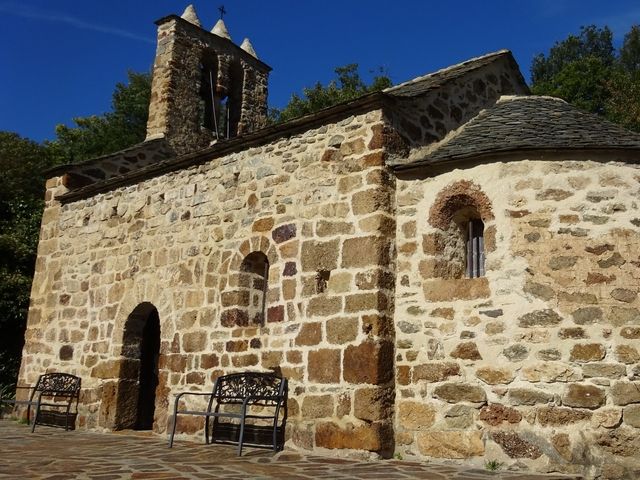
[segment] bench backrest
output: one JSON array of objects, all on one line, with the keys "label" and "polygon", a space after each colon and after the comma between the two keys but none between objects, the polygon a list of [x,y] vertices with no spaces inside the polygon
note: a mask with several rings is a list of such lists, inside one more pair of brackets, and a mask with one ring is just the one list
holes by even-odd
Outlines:
[{"label": "bench backrest", "polygon": [[255,400],[249,403],[257,403],[275,405],[283,401],[286,393],[287,380],[272,373],[256,372],[247,372],[225,375],[218,378],[214,386],[213,396],[220,404],[231,403],[241,403],[247,396],[260,397],[263,400]]},{"label": "bench backrest", "polygon": [[61,394],[65,394],[71,396],[77,396],[80,390],[81,380],[79,377],[70,374],[62,373],[48,373],[40,375],[40,376],[34,388],[34,392],[41,392],[45,391],[50,393]]}]

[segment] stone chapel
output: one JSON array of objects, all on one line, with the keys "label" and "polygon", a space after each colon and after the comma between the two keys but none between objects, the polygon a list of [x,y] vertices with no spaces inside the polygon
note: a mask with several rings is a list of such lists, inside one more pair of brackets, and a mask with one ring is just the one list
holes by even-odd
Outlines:
[{"label": "stone chapel", "polygon": [[[411,459],[464,459],[482,466],[488,459],[539,471],[632,478],[640,469],[640,169],[640,136],[554,98],[531,95],[510,51],[491,53],[280,125],[266,124],[268,65],[258,58],[250,42],[234,43],[221,19],[211,31],[203,28],[192,6],[182,14],[159,19],[147,138],[143,143],[117,153],[50,170],[19,383],[32,384],[44,371],[65,371],[83,378],[77,428],[113,430],[136,428],[165,433],[175,392],[210,389],[216,376],[237,371],[274,370],[289,379],[287,447],[336,454],[358,452]],[[183,436],[200,434],[203,424],[186,420],[180,425]]]}]

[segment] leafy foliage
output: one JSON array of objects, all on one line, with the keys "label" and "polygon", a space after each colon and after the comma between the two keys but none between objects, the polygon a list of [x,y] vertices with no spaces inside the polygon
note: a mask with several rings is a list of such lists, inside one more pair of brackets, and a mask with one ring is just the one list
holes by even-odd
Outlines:
[{"label": "leafy foliage", "polygon": [[75,119],[76,127],[60,125],[56,128],[57,140],[40,145],[11,132],[0,132],[0,165],[4,171],[0,181],[0,331],[0,387],[16,382],[25,328],[43,204],[44,180],[44,171],[56,164],[74,162],[114,152],[142,141],[145,136],[151,85],[150,75],[130,72],[128,76],[128,84],[118,83],[113,94],[113,110],[106,114]]},{"label": "leafy foliage", "polygon": [[57,157],[65,163],[72,163],[115,152],[143,141],[145,137],[151,86],[151,75],[147,73],[137,73],[129,71],[128,76],[128,84],[118,83],[113,94],[112,111],[101,115],[74,118],[77,127],[68,127],[64,125],[57,125],[56,130],[57,139],[52,143],[51,148],[55,150]]},{"label": "leafy foliage", "polygon": [[557,42],[550,50],[548,55],[540,54],[533,59],[531,69],[532,89],[533,93],[560,97],[582,109],[605,116],[608,119],[633,130],[640,131],[640,26],[634,25],[626,35],[622,46],[618,52],[614,49],[612,31],[607,27],[600,28],[592,26],[582,27],[579,35],[570,35],[564,40]]},{"label": "leafy foliage", "polygon": [[349,64],[335,69],[337,78],[325,86],[318,82],[312,87],[303,89],[303,96],[293,94],[288,104],[281,110],[273,109],[270,113],[270,120],[274,123],[283,122],[324,109],[342,102],[354,99],[368,93],[378,91],[391,86],[391,80],[381,69],[368,86],[359,75],[358,64]]},{"label": "leafy foliage", "polygon": [[52,158],[47,148],[13,133],[0,131],[0,164],[4,172],[0,179],[0,313],[0,373],[0,386],[14,383],[17,375],[25,325],[39,229],[41,212],[43,206],[42,195],[44,183],[43,171],[52,165]]}]

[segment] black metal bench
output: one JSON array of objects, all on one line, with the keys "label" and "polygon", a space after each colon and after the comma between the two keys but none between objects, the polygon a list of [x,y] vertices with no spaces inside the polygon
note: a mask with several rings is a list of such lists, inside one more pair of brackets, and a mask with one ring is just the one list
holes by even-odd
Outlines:
[{"label": "black metal bench", "polygon": [[[191,392],[190,391],[179,393],[176,397],[174,405],[173,424],[169,440],[169,448],[173,447],[173,441],[176,429],[178,415],[193,415],[205,417],[205,443],[210,443],[209,431],[211,418],[213,422],[211,432],[211,442],[216,443],[238,443],[238,456],[241,456],[244,443],[248,443],[245,438],[245,423],[247,419],[262,421],[268,421],[273,451],[277,451],[279,447],[279,433],[283,432],[286,420],[287,380],[272,373],[254,372],[245,372],[226,375],[217,378],[211,393]],[[224,441],[215,440],[216,429],[230,424],[218,422],[220,418],[226,418],[239,420],[239,428],[236,438]],[[179,409],[181,399],[186,396],[198,396],[209,397],[206,410]],[[282,425],[278,425],[281,408],[283,410]]]},{"label": "black metal bench", "polygon": [[[27,419],[31,426],[31,433],[35,430],[36,424],[40,424],[60,427],[63,419],[65,431],[74,427],[81,384],[81,379],[74,375],[63,373],[47,373],[39,376],[38,380],[34,386],[16,386],[16,398],[10,399],[2,399],[2,403],[27,407]],[[28,399],[17,399],[18,390],[31,390]],[[35,407],[35,413],[31,419],[31,407]],[[76,406],[75,412],[70,411],[74,401]]]}]

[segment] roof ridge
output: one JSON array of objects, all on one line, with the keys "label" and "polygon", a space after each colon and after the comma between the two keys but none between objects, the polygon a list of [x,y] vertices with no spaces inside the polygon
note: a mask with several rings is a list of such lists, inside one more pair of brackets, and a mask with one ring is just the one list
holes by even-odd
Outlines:
[{"label": "roof ridge", "polygon": [[507,54],[511,54],[511,51],[507,49],[502,49],[497,51],[488,53],[480,56],[471,58],[459,63],[445,67],[430,73],[426,74],[387,88],[382,91],[385,93],[390,93],[402,87],[418,83],[436,75],[444,73],[460,67],[493,57],[501,56]]}]

